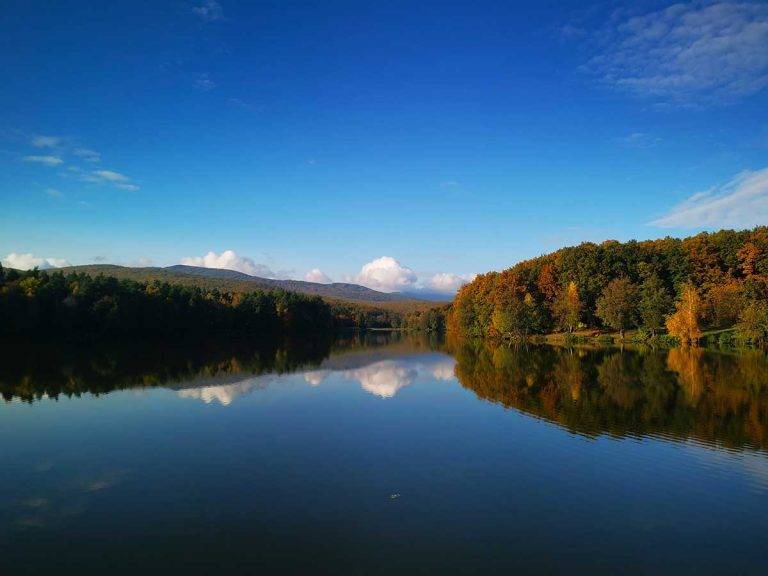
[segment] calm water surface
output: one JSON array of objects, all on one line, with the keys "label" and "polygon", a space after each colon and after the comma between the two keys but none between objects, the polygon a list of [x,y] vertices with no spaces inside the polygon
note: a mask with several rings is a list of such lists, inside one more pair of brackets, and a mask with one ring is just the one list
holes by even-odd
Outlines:
[{"label": "calm water surface", "polygon": [[768,363],[763,353],[730,354],[689,350],[596,350],[535,347],[519,350],[474,343],[445,344],[423,338],[375,335],[300,346],[284,343],[204,346],[191,349],[171,345],[75,354],[27,350],[5,352],[0,365],[0,435],[0,573],[144,573],[183,569],[188,573],[476,573],[508,571],[520,574],[767,574],[768,566]]}]

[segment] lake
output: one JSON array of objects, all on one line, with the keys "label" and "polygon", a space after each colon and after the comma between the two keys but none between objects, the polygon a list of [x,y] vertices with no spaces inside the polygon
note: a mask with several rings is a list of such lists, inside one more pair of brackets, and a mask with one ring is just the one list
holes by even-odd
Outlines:
[{"label": "lake", "polygon": [[760,352],[731,353],[690,350],[573,349],[537,346],[516,349],[479,342],[445,342],[423,336],[378,333],[305,343],[210,343],[193,347],[173,343],[115,350],[5,350],[0,367],[0,434],[0,573],[127,573],[183,570],[187,573],[417,573],[468,574],[507,571],[519,574],[767,574],[768,558],[768,359]]}]

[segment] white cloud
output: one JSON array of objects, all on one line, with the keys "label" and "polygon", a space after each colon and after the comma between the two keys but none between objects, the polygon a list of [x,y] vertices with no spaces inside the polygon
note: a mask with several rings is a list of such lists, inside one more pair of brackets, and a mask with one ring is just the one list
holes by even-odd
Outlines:
[{"label": "white cloud", "polygon": [[435,363],[430,370],[432,377],[441,381],[449,381],[455,379],[455,366],[456,362],[454,358],[450,357],[447,357],[443,360]]},{"label": "white cloud", "polygon": [[399,390],[411,384],[417,376],[417,370],[395,360],[384,360],[364,367],[346,371],[342,374],[344,378],[355,380],[359,382],[363,390],[382,398],[393,398]]},{"label": "white cloud", "polygon": [[262,264],[258,264],[251,258],[238,256],[233,250],[226,250],[220,254],[210,251],[205,256],[199,257],[186,257],[181,259],[181,264],[200,267],[232,270],[255,276],[270,278],[276,278],[279,276],[267,266]]},{"label": "white cloud", "polygon": [[758,92],[768,84],[768,4],[748,2],[725,1],[678,3],[661,10],[610,21],[605,29],[595,37],[599,52],[587,62],[584,69],[596,75],[607,85],[639,96],[656,98],[673,104],[702,105],[727,102]]},{"label": "white cloud", "polygon": [[63,196],[62,192],[56,188],[50,187],[45,189],[45,193],[49,196],[53,198],[62,198]]},{"label": "white cloud", "polygon": [[440,292],[451,293],[455,293],[460,287],[474,279],[477,274],[470,274],[462,275],[451,273],[438,273],[431,277],[428,282],[427,286],[432,289]]},{"label": "white cloud", "polygon": [[223,18],[223,10],[220,4],[214,0],[207,0],[201,4],[192,8],[192,11],[203,20],[208,21],[215,21]]},{"label": "white cloud", "polygon": [[319,283],[324,284],[328,284],[332,283],[332,280],[318,268],[314,268],[308,272],[305,276],[305,280],[309,282]]},{"label": "white cloud", "polygon": [[199,75],[195,82],[195,86],[200,89],[204,91],[208,91],[213,90],[217,86],[215,82],[210,78],[209,74],[206,73]]},{"label": "white cloud", "polygon": [[138,185],[131,183],[131,179],[127,176],[121,173],[111,170],[98,170],[89,172],[85,172],[78,168],[74,167],[70,167],[71,171],[77,174],[77,178],[83,181],[100,184],[106,184],[118,189],[130,191],[137,191],[141,189]]},{"label": "white cloud", "polygon": [[642,132],[633,132],[619,139],[619,142],[624,146],[630,148],[645,149],[652,148],[659,144],[661,139]]},{"label": "white cloud", "polygon": [[309,371],[304,373],[304,379],[311,387],[316,387],[323,383],[330,373],[328,370],[315,370],[313,371]]},{"label": "white cloud", "polygon": [[417,281],[417,276],[414,271],[407,267],[402,265],[393,257],[383,256],[364,265],[356,278],[356,282],[373,289],[385,292],[390,292],[406,290],[414,287]]},{"label": "white cloud", "polygon": [[31,138],[31,142],[33,146],[40,148],[56,148],[61,144],[63,139],[59,137],[53,136],[38,135]]},{"label": "white cloud", "polygon": [[117,172],[109,170],[99,170],[92,172],[93,175],[102,180],[110,182],[126,182],[130,179],[126,176]]},{"label": "white cloud", "polygon": [[47,155],[30,155],[22,158],[26,162],[30,162],[43,164],[49,166],[56,166],[62,164],[63,160],[57,156]]},{"label": "white cloud", "polygon": [[94,162],[95,163],[101,161],[101,156],[98,152],[85,148],[77,148],[73,150],[73,154],[90,162]]},{"label": "white cloud", "polygon": [[9,253],[1,262],[4,267],[13,268],[21,270],[28,270],[36,267],[42,269],[58,268],[71,265],[65,259],[55,258],[46,258],[38,257],[31,253]]},{"label": "white cloud", "polygon": [[673,228],[747,228],[768,223],[768,167],[757,171],[741,173],[725,184],[693,195],[675,207],[667,214],[651,222],[654,226]]}]

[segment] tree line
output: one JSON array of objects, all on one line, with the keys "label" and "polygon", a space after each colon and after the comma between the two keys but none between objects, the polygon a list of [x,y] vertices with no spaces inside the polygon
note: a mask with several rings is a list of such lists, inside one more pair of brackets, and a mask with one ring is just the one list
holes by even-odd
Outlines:
[{"label": "tree line", "polygon": [[19,271],[0,267],[0,337],[96,339],[102,337],[162,337],[174,335],[198,335],[211,332],[239,332],[253,334],[280,334],[295,335],[316,334],[342,328],[379,328],[432,331],[442,331],[444,314],[435,310],[411,310],[400,312],[355,303],[338,301],[326,302],[322,297],[280,290],[229,291],[157,280],[138,281],[107,276],[34,270]]},{"label": "tree line", "polygon": [[571,333],[581,329],[606,329],[619,332],[623,338],[625,330],[638,329],[641,336],[651,338],[663,332],[683,343],[696,343],[705,331],[736,328],[739,338],[760,345],[768,343],[768,227],[759,227],[752,230],[703,233],[684,239],[667,238],[645,241],[586,243],[522,262],[506,270],[481,275],[460,290],[448,314],[447,322],[450,332],[478,337],[524,338],[529,335],[560,331]]},{"label": "tree line", "polygon": [[334,324],[329,306],[319,297],[275,290],[234,293],[184,286],[157,281],[142,282],[76,273],[4,270],[0,268],[0,334],[7,336],[39,338],[60,338],[141,337],[190,335],[221,331],[238,331],[250,333],[314,333],[330,330]]}]

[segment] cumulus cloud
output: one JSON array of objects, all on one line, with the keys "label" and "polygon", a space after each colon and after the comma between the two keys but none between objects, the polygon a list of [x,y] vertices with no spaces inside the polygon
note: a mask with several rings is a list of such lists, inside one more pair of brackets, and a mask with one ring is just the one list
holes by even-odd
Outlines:
[{"label": "cumulus cloud", "polygon": [[215,21],[223,18],[223,10],[221,5],[216,0],[207,0],[201,4],[193,7],[192,10],[198,17],[205,21]]},{"label": "cumulus cloud", "polygon": [[38,135],[32,137],[31,140],[32,145],[39,148],[56,148],[61,144],[63,139],[59,137],[53,136]]},{"label": "cumulus cloud", "polygon": [[358,381],[363,390],[382,398],[393,398],[399,390],[411,384],[417,376],[417,370],[395,360],[384,360],[367,366],[343,372],[343,377]]},{"label": "cumulus cloud", "polygon": [[42,269],[59,268],[70,265],[67,260],[58,258],[48,258],[38,257],[31,253],[14,253],[7,254],[2,260],[2,266],[22,270],[28,270],[36,267]]},{"label": "cumulus cloud", "polygon": [[463,275],[451,273],[438,273],[431,277],[428,282],[427,286],[436,291],[447,293],[455,293],[460,287],[474,279],[477,274],[467,274]]},{"label": "cumulus cloud", "polygon": [[226,250],[219,254],[212,251],[201,257],[186,257],[181,259],[181,264],[200,267],[233,270],[250,275],[268,278],[277,278],[279,275],[272,271],[268,266],[256,263],[253,259],[246,257],[237,255],[235,251],[231,250]]},{"label": "cumulus cloud", "polygon": [[415,287],[417,280],[417,276],[413,270],[399,263],[395,258],[388,256],[383,256],[364,265],[356,278],[356,282],[373,289],[385,292],[390,292],[406,290]]},{"label": "cumulus cloud", "polygon": [[25,162],[29,162],[42,164],[48,166],[57,166],[63,163],[63,161],[60,157],[51,155],[30,155],[22,157]]},{"label": "cumulus cloud", "polygon": [[651,222],[655,226],[671,228],[747,228],[766,224],[768,220],[768,167],[759,170],[743,172],[724,184],[693,195],[675,207],[667,214]]},{"label": "cumulus cloud", "polygon": [[768,3],[725,1],[677,3],[664,9],[637,15],[614,17],[602,31],[592,37],[597,50],[584,67],[611,87],[641,96],[656,98],[670,103],[698,105],[729,102],[760,91],[768,84]]},{"label": "cumulus cloud", "polygon": [[305,280],[309,282],[319,283],[324,284],[328,284],[332,283],[331,277],[329,277],[318,268],[314,268],[308,272],[305,276]]}]

